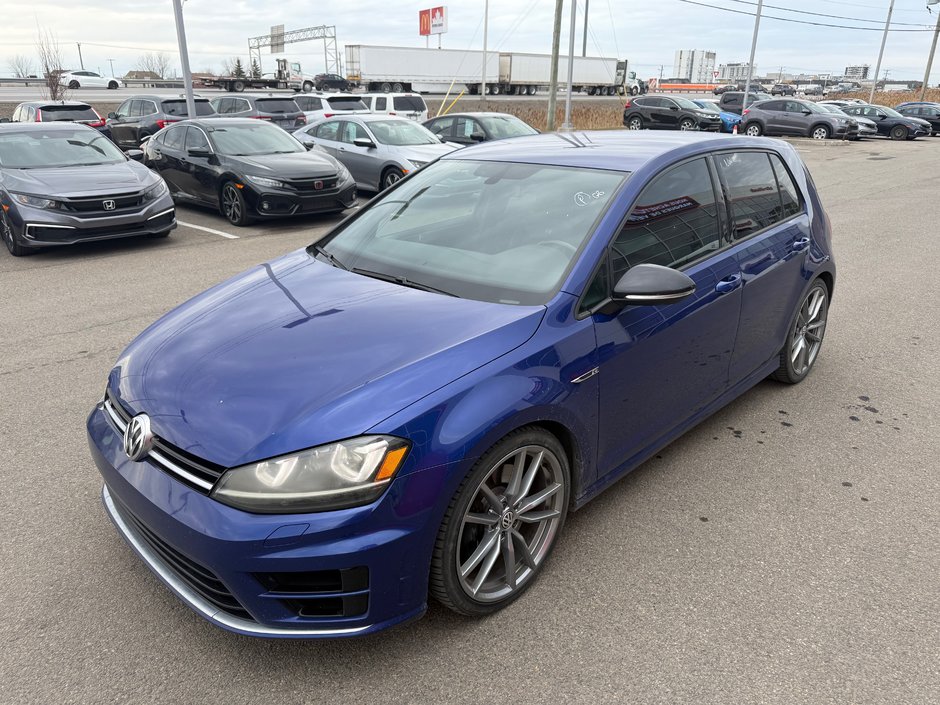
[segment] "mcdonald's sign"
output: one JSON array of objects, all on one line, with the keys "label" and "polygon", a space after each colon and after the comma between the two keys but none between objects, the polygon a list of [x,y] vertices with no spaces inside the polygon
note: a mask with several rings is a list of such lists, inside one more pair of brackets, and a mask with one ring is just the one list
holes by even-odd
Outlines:
[{"label": "mcdonald's sign", "polygon": [[433,34],[442,34],[447,32],[447,9],[445,5],[433,8],[419,11],[419,36],[427,36]]},{"label": "mcdonald's sign", "polygon": [[431,32],[431,10],[429,9],[419,11],[419,36],[429,36]]}]

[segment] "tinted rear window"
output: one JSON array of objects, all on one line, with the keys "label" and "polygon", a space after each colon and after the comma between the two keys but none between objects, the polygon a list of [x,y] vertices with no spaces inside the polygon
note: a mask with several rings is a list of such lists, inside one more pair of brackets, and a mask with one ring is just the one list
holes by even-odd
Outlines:
[{"label": "tinted rear window", "polygon": [[[185,100],[170,100],[161,102],[163,110],[167,115],[176,116],[187,116],[187,106]],[[196,116],[202,116],[216,113],[208,99],[195,100]]]},{"label": "tinted rear window", "polygon": [[100,119],[91,107],[86,105],[82,106],[74,106],[50,105],[39,108],[43,122],[60,121],[97,121]]},{"label": "tinted rear window", "polygon": [[295,113],[299,110],[297,105],[293,99],[285,98],[266,98],[256,100],[256,106],[258,110],[264,112],[281,114],[286,113]]},{"label": "tinted rear window", "polygon": [[319,97],[305,96],[297,96],[294,100],[302,110],[309,111],[313,111],[322,109],[322,101]]},{"label": "tinted rear window", "polygon": [[342,110],[366,110],[368,109],[361,99],[353,96],[338,96],[327,98],[328,103],[333,109]]},{"label": "tinted rear window", "polygon": [[397,96],[399,97],[394,97],[393,102],[394,109],[400,111],[414,111],[421,112],[427,109],[423,99],[419,96]]}]

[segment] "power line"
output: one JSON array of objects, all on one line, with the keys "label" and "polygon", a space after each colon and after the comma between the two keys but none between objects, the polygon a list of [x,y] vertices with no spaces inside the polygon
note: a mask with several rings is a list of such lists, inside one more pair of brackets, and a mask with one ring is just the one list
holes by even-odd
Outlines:
[{"label": "power line", "polygon": [[[802,10],[791,9],[786,7],[765,4],[764,7],[785,11],[790,13],[844,20],[875,23],[881,25],[885,21],[881,19],[869,19],[820,13]],[[892,25],[922,27],[926,27],[926,23],[916,23],[892,22]],[[746,0],[726,0],[730,2],[747,5],[756,6],[757,3]]]},{"label": "power line", "polygon": [[[766,15],[762,14],[762,18],[798,24],[834,28],[862,31],[866,31],[883,32],[883,29],[875,27],[860,27],[818,22]],[[680,2],[719,10],[731,13],[744,15],[752,17],[756,16],[756,13],[733,9],[710,4],[693,0],[677,0]],[[891,32],[913,33],[928,32],[933,32],[934,29],[890,29]]]}]

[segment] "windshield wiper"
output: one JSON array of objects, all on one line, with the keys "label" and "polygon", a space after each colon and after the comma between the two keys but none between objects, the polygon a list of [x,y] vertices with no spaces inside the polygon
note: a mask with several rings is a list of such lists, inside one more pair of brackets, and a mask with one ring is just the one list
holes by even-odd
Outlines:
[{"label": "windshield wiper", "polygon": [[351,269],[341,262],[331,253],[327,251],[319,244],[315,244],[313,247],[314,251],[325,258],[334,266],[349,272]]},{"label": "windshield wiper", "polygon": [[391,275],[358,268],[352,268],[349,271],[380,280],[398,284],[406,287],[453,297],[458,297],[458,295],[451,292],[422,283],[412,281],[402,276]]}]

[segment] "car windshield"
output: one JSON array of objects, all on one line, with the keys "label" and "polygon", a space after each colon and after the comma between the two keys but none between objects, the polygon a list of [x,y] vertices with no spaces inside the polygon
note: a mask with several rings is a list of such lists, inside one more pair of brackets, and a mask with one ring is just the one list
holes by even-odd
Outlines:
[{"label": "car windshield", "polygon": [[616,171],[531,164],[450,159],[434,163],[418,171],[399,186],[376,199],[355,218],[340,226],[310,252],[324,251],[337,266],[420,288],[430,288],[465,298],[510,304],[541,305],[551,298],[628,174]]},{"label": "car windshield", "polygon": [[351,96],[335,96],[327,98],[327,101],[332,109],[337,110],[360,110],[364,111],[369,110],[359,97]]},{"label": "car windshield", "polygon": [[370,129],[379,143],[392,146],[401,146],[431,144],[441,143],[439,139],[432,133],[421,125],[404,119],[399,120],[375,121],[367,123]]},{"label": "car windshield", "polygon": [[108,139],[95,129],[77,126],[75,130],[59,129],[44,131],[37,130],[6,132],[0,133],[0,167],[15,169],[54,168],[122,163],[126,161],[124,154]]},{"label": "car windshield", "polygon": [[679,97],[673,97],[672,100],[676,102],[681,108],[691,110],[701,110],[700,106],[688,99]]},{"label": "car windshield", "polygon": [[45,105],[38,109],[38,112],[42,122],[67,121],[88,121],[97,122],[101,119],[89,105]]},{"label": "car windshield", "polygon": [[839,107],[834,105],[820,103],[815,106],[828,113],[843,114]]},{"label": "car windshield", "polygon": [[721,112],[715,104],[705,101],[700,102],[702,103],[696,103],[696,109],[700,111],[717,114]]},{"label": "car windshield", "polygon": [[485,116],[478,118],[494,139],[499,139],[538,134],[538,131],[523,121],[513,116]]},{"label": "car windshield", "polygon": [[880,111],[891,117],[897,118],[904,117],[894,109],[884,106],[876,106]]},{"label": "car windshield", "polygon": [[217,153],[232,156],[254,156],[268,154],[302,152],[307,151],[300,143],[279,127],[259,121],[253,121],[253,124],[226,124],[222,126],[213,125],[209,132],[210,138]]},{"label": "car windshield", "polygon": [[299,108],[295,101],[291,98],[265,98],[255,100],[257,109],[262,112],[277,114],[294,113],[299,112]]},{"label": "car windshield", "polygon": [[[163,111],[168,115],[173,116],[188,116],[187,104],[185,100],[168,100],[162,102]],[[196,115],[199,116],[211,115],[215,113],[215,110],[207,99],[198,99],[194,101],[195,105]]]}]

